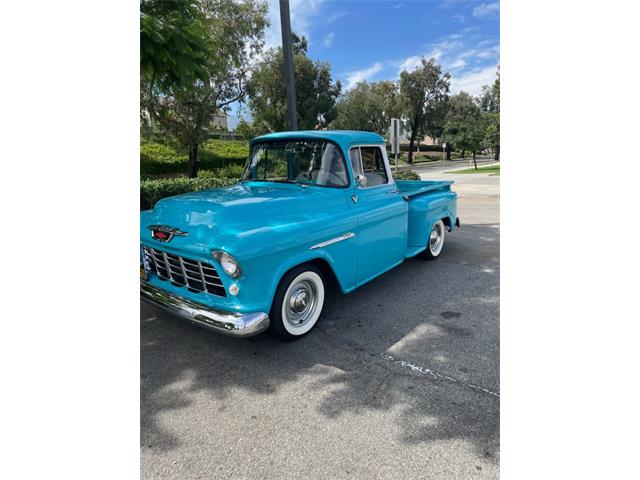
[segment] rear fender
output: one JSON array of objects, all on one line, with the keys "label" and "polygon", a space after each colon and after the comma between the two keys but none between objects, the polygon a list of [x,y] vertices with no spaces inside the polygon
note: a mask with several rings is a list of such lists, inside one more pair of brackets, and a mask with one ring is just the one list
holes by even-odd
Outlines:
[{"label": "rear fender", "polygon": [[428,235],[436,221],[442,219],[447,227],[450,231],[456,227],[457,210],[456,205],[456,194],[453,192],[444,192],[440,193],[414,197],[409,199],[408,231],[408,246],[413,247],[421,247],[427,244]]}]

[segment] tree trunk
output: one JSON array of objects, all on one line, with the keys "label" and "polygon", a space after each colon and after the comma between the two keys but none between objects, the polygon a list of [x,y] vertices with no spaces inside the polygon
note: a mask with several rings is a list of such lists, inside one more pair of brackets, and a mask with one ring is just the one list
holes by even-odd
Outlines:
[{"label": "tree trunk", "polygon": [[198,171],[197,159],[198,151],[198,144],[194,142],[189,145],[189,178],[196,178]]},{"label": "tree trunk", "polygon": [[474,150],[473,155],[473,157],[474,167],[476,171],[478,168],[476,160],[476,153]]},{"label": "tree trunk", "polygon": [[467,151],[463,148],[461,153],[461,157],[464,158],[465,156],[465,151]]},{"label": "tree trunk", "polygon": [[449,161],[451,160],[451,147],[450,143],[447,143],[446,150],[446,160]]},{"label": "tree trunk", "polygon": [[411,134],[409,146],[408,159],[407,161],[409,165],[413,163],[413,150],[416,134],[415,129],[414,129]]},{"label": "tree trunk", "polygon": [[496,145],[494,149],[494,159],[496,162],[499,161],[500,151],[500,146],[498,145]]}]

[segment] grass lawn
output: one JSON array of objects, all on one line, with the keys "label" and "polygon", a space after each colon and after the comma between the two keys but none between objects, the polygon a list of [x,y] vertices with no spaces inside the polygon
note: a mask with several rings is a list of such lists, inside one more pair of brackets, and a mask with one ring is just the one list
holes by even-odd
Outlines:
[{"label": "grass lawn", "polygon": [[460,174],[470,174],[483,173],[487,173],[491,175],[500,175],[500,165],[495,165],[497,166],[493,166],[479,167],[477,170],[473,168],[466,169],[447,172],[445,173]]}]

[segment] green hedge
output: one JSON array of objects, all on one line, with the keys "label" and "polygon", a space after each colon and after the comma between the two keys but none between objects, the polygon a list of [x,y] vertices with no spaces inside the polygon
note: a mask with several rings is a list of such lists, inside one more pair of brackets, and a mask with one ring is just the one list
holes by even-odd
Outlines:
[{"label": "green hedge", "polygon": [[403,170],[401,171],[395,172],[394,171],[392,175],[395,180],[421,180],[420,176],[416,173],[410,170]]},{"label": "green hedge", "polygon": [[[178,151],[173,147],[159,143],[148,141],[142,141],[140,147],[140,173],[143,175],[188,173],[188,155]],[[226,168],[230,166],[242,166],[248,156],[248,142],[244,141],[211,139],[204,143],[199,150],[198,159],[199,169],[212,170]]]},{"label": "green hedge", "polygon": [[[230,185],[237,182],[238,178],[220,178],[203,175],[202,177],[191,179],[183,177],[148,180],[142,180],[140,183],[140,209],[143,210],[151,209],[160,199],[191,192],[205,190]],[[420,180],[419,175],[409,169],[393,173],[394,180]]]},{"label": "green hedge", "polygon": [[213,170],[199,170],[198,177],[205,177],[209,178],[213,177],[222,178],[240,178],[244,169],[244,165],[230,164],[225,167],[220,168]]},{"label": "green hedge", "polygon": [[140,184],[140,209],[145,210],[153,208],[157,201],[163,198],[191,192],[204,190],[229,185],[237,182],[237,178],[224,178],[204,177],[192,179],[184,177],[173,178],[150,180],[143,180]]}]

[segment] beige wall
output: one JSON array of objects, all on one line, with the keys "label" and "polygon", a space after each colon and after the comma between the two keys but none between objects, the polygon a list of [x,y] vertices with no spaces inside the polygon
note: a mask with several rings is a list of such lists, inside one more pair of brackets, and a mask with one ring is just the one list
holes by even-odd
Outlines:
[{"label": "beige wall", "polygon": [[214,116],[212,122],[213,126],[219,127],[220,128],[224,130],[228,130],[227,117],[227,116],[223,114],[219,114]]}]

